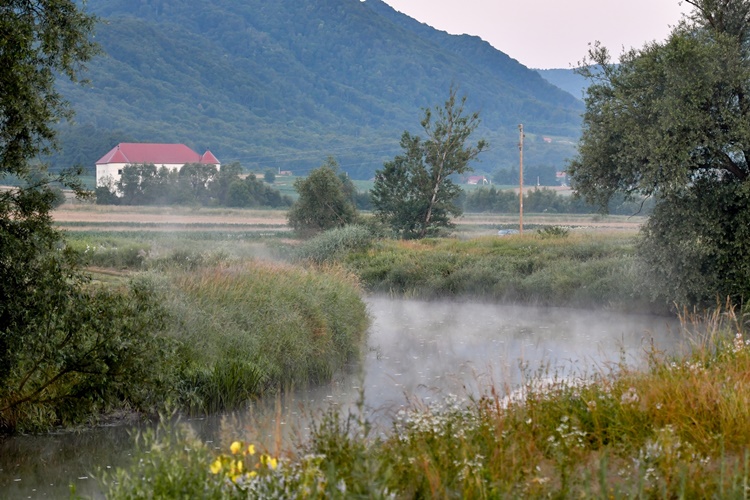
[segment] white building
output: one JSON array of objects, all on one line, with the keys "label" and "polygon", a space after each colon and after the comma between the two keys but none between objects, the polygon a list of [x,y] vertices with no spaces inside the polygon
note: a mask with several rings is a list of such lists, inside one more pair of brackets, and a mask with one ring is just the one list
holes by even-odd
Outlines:
[{"label": "white building", "polygon": [[164,167],[174,170],[180,170],[185,164],[192,163],[210,164],[220,168],[220,162],[208,149],[202,156],[183,144],[124,143],[120,143],[96,162],[96,185],[110,187],[120,179],[123,168],[129,165],[140,164],[153,164],[158,168]]}]

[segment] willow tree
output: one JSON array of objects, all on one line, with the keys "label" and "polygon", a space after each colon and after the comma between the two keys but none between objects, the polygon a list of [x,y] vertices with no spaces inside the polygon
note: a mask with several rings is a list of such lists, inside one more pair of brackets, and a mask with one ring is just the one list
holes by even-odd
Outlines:
[{"label": "willow tree", "polygon": [[583,133],[577,157],[569,167],[576,193],[603,207],[616,194],[655,196],[658,204],[644,229],[640,252],[652,281],[643,288],[667,300],[685,304],[707,304],[728,296],[737,301],[750,296],[750,29],[750,2],[745,0],[686,0],[694,9],[671,33],[666,41],[630,50],[621,56],[619,64],[613,64],[606,48],[595,44],[581,72],[592,81],[587,91]]},{"label": "willow tree", "polygon": [[75,0],[3,0],[0,9],[0,183],[12,181],[16,187],[0,191],[0,433],[20,428],[33,429],[81,420],[117,399],[126,399],[137,408],[137,396],[125,379],[145,383],[147,370],[156,363],[152,354],[161,350],[147,335],[163,321],[158,314],[139,322],[134,317],[144,318],[154,304],[145,293],[128,296],[104,290],[92,294],[82,285],[87,278],[78,270],[76,255],[65,248],[61,233],[53,226],[50,213],[56,198],[57,181],[83,192],[75,171],[52,176],[36,164],[35,159],[55,146],[56,124],[73,113],[55,87],[56,77],[75,81],[97,49],[91,38],[96,19],[82,10],[81,3]]},{"label": "willow tree", "polygon": [[434,114],[429,108],[424,110],[424,116],[421,122],[426,138],[412,135],[408,131],[403,133],[400,144],[405,153],[384,164],[384,168],[377,171],[371,195],[375,215],[400,236],[406,238],[421,238],[451,226],[451,218],[462,214],[461,208],[455,203],[461,189],[453,181],[451,176],[464,174],[471,171],[470,163],[488,146],[484,140],[479,140],[476,145],[467,144],[468,139],[480,123],[478,112],[467,114],[464,109],[466,97],[457,100],[457,88],[451,87],[448,98],[443,107],[435,107]]}]

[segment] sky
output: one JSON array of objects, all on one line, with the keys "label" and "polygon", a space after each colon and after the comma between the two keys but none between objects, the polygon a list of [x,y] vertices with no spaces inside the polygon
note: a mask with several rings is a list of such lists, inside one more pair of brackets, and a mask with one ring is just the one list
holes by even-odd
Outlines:
[{"label": "sky", "polygon": [[664,40],[685,13],[690,12],[690,6],[678,0],[409,0],[383,0],[395,9],[434,28],[454,34],[468,34],[478,36],[506,54],[532,69],[566,68],[575,67],[586,55],[590,43],[600,41],[616,57],[625,49],[642,47],[647,42]]}]

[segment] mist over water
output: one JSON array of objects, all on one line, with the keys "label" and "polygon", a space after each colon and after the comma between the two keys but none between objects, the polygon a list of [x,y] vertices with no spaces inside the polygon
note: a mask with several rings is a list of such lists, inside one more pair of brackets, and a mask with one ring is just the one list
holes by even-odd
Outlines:
[{"label": "mist over water", "polygon": [[[501,393],[519,386],[524,374],[551,377],[585,376],[596,371],[605,371],[622,359],[634,367],[645,362],[644,352],[653,341],[659,349],[674,350],[681,345],[680,325],[672,318],[559,308],[499,305],[489,303],[411,300],[374,296],[366,299],[373,320],[362,362],[335,376],[330,384],[291,391],[254,403],[248,410],[184,420],[216,448],[224,450],[233,439],[244,439],[273,450],[280,432],[288,446],[304,438],[311,426],[310,418],[334,404],[344,413],[362,408],[368,421],[387,426],[391,417],[413,399],[428,403],[441,401],[451,394],[461,399],[485,394],[493,384]],[[0,496],[11,498],[67,497],[67,483],[77,484],[79,494],[97,494],[98,488],[91,474],[97,465],[114,467],[124,465],[133,449],[125,428],[97,428],[84,433],[84,438],[77,434],[13,438],[0,444]]]},{"label": "mist over water", "polygon": [[653,338],[655,345],[669,349],[679,343],[678,325],[672,318],[632,315],[561,308],[545,308],[465,302],[401,300],[373,297],[368,300],[374,321],[368,343],[371,350],[365,360],[365,402],[372,409],[404,404],[404,395],[413,395],[423,399],[441,397],[449,393],[461,396],[480,396],[493,385],[499,390],[515,387],[522,382],[524,374],[550,377],[584,376],[598,370],[605,370],[623,357],[631,366],[644,362],[643,354]]}]

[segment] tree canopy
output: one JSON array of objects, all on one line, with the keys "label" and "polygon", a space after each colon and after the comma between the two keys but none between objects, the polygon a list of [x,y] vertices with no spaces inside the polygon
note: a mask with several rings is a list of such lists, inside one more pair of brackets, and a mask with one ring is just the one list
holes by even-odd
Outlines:
[{"label": "tree canopy", "polygon": [[618,192],[653,196],[658,200],[655,212],[644,229],[644,244],[640,247],[658,292],[667,299],[685,303],[706,303],[728,295],[740,301],[750,290],[750,249],[738,230],[748,224],[746,203],[750,170],[750,3],[746,0],[685,0],[695,8],[672,32],[666,41],[627,51],[621,56],[619,64],[613,64],[607,48],[596,44],[589,53],[588,65],[580,71],[592,81],[585,100],[584,128],[578,155],[569,168],[575,190],[589,201],[604,205]]},{"label": "tree canopy", "polygon": [[463,174],[471,170],[470,164],[488,145],[482,138],[475,146],[466,143],[479,124],[479,112],[466,114],[464,108],[466,97],[456,100],[457,89],[453,86],[443,107],[435,107],[433,120],[433,110],[425,109],[421,124],[426,136],[425,140],[406,131],[402,134],[401,143],[404,153],[393,160],[385,163],[383,169],[377,171],[371,197],[375,214],[396,233],[405,238],[421,238],[451,226],[451,217],[461,215],[461,208],[455,203],[461,188],[452,181],[451,176]]},{"label": "tree canopy", "polygon": [[352,196],[353,185],[349,182],[345,182],[339,174],[338,163],[330,156],[323,165],[312,171],[305,179],[296,179],[294,186],[299,194],[298,200],[294,202],[288,213],[288,224],[297,231],[305,234],[312,235],[326,230],[345,226],[354,222],[358,215]]}]

